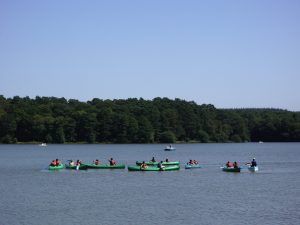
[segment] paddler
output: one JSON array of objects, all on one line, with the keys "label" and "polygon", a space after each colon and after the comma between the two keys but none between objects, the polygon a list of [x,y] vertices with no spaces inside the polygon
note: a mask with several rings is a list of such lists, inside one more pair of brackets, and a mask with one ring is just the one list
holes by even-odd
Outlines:
[{"label": "paddler", "polygon": [[110,158],[109,162],[111,166],[116,165],[116,161],[112,158]]},{"label": "paddler", "polygon": [[145,162],[144,160],[140,166],[141,169],[146,169],[148,166]]},{"label": "paddler", "polygon": [[238,163],[235,161],[233,164],[234,169],[235,168],[239,168]]},{"label": "paddler", "polygon": [[232,166],[232,164],[229,160],[226,164],[227,169],[228,168],[231,168]]},{"label": "paddler", "polygon": [[95,165],[99,165],[100,163],[100,162],[97,158],[94,162]]},{"label": "paddler", "polygon": [[69,166],[75,166],[75,162],[72,160],[69,161]]},{"label": "paddler", "polygon": [[56,160],[52,160],[50,164],[50,166],[57,166]]},{"label": "paddler", "polygon": [[60,161],[57,159],[54,161],[56,162],[56,166],[59,166],[60,165]]},{"label": "paddler", "polygon": [[157,167],[161,169],[162,170],[163,170],[165,166],[163,166],[163,161],[159,162],[161,163],[158,163]]},{"label": "paddler", "polygon": [[257,163],[254,157],[253,160],[251,162],[251,167],[256,167],[257,165]]}]

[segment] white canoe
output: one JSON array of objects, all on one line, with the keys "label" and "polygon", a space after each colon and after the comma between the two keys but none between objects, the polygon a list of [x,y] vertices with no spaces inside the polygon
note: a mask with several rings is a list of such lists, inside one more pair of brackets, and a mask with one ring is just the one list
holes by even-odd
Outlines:
[{"label": "white canoe", "polygon": [[258,171],[258,167],[257,166],[253,167],[249,166],[251,167],[248,167],[248,170],[252,172],[257,172]]}]

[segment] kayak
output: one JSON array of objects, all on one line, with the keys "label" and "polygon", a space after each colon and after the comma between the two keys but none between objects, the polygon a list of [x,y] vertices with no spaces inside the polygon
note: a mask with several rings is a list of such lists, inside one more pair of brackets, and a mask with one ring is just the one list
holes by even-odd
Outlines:
[{"label": "kayak", "polygon": [[[176,161],[172,162],[163,162],[162,165],[167,166],[175,165],[179,165],[180,163],[179,161]],[[159,162],[154,162],[148,161],[150,162],[145,162],[146,165],[151,166],[157,166]],[[138,166],[142,164],[142,161],[136,161],[136,165],[138,165]]]},{"label": "kayak", "polygon": [[258,166],[253,167],[249,166],[248,169],[249,171],[253,172],[257,172],[258,170]]},{"label": "kayak", "polygon": [[78,169],[77,168],[76,164],[75,166],[71,166],[67,164],[65,166],[66,169],[83,170],[87,170],[88,168],[88,166],[83,164],[80,165]]},{"label": "kayak", "polygon": [[202,167],[198,164],[186,164],[185,167],[185,169],[193,169],[200,168]]},{"label": "kayak", "polygon": [[49,165],[48,169],[51,170],[58,170],[63,169],[64,165],[62,164],[58,165],[60,166],[51,166]]},{"label": "kayak", "polygon": [[166,171],[179,170],[180,168],[180,166],[178,165],[175,165],[171,166],[167,166],[163,168],[162,169],[157,167],[151,166],[150,166],[146,168],[142,168],[139,166],[128,166],[128,170],[131,171]]},{"label": "kayak", "polygon": [[123,169],[125,168],[125,164],[118,164],[114,165],[106,164],[98,164],[100,165],[92,164],[83,164],[85,165],[90,169]]},{"label": "kayak", "polygon": [[240,167],[236,168],[232,167],[221,167],[223,171],[228,172],[240,172],[241,170],[241,168]]}]

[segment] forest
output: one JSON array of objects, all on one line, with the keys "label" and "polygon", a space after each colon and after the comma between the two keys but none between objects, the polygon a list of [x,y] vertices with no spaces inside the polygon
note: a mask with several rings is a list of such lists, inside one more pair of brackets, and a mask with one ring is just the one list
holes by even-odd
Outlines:
[{"label": "forest", "polygon": [[20,97],[6,98],[0,94],[0,143],[33,143],[37,142],[54,143],[179,143],[183,142],[212,143],[243,142],[300,142],[300,112],[295,112],[279,109],[217,109],[211,104],[205,104],[199,105],[192,101],[187,101],[179,99],[157,98],[150,100],[132,98],[124,100],[103,100],[95,98],[91,101],[83,102],[73,99],[50,97],[37,97],[33,99],[28,97]]}]

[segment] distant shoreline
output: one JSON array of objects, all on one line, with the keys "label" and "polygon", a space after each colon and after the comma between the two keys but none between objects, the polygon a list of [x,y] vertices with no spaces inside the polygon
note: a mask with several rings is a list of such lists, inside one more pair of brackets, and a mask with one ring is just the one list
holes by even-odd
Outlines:
[{"label": "distant shoreline", "polygon": [[[209,142],[205,143],[201,142],[192,141],[188,142],[181,142],[171,143],[173,145],[188,144],[247,144],[249,143],[254,144],[258,144],[277,143],[300,143],[300,142],[294,141],[296,142],[284,142],[280,141],[264,142],[260,143],[262,142]],[[84,144],[89,145],[93,145],[97,144],[102,145],[108,144],[109,145],[114,145],[112,144],[121,145],[134,144],[138,145],[153,144],[166,145],[171,144],[169,143],[103,143],[97,142],[93,143],[83,142],[68,142],[64,143],[46,143],[46,145],[79,145]],[[0,144],[4,145],[40,145],[43,143],[39,142],[19,142],[15,143],[8,143],[10,144],[4,143],[0,143]]]}]

